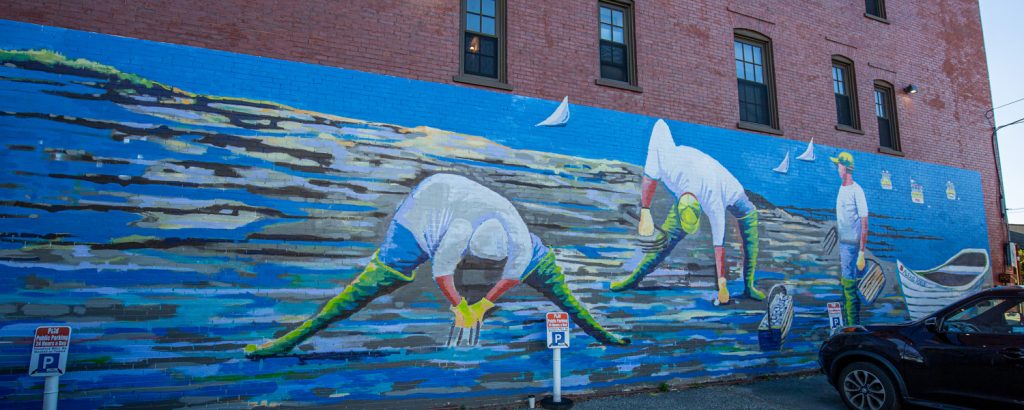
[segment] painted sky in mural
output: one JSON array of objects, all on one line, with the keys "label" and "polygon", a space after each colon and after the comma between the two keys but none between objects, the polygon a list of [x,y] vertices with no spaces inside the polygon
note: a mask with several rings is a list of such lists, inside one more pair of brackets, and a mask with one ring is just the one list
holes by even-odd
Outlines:
[{"label": "painted sky in mural", "polygon": [[[816,161],[792,160],[785,174],[771,171],[786,157],[804,153],[811,135],[798,142],[666,120],[673,143],[703,152],[735,176],[759,216],[758,289],[788,289],[766,318],[766,302],[744,298],[716,307],[714,239],[706,217],[636,289],[614,292],[610,285],[643,259],[637,243],[641,182],[655,118],[569,104],[572,116],[563,127],[535,127],[556,109],[558,102],[303,64],[0,21],[0,51],[0,63],[1,212],[0,273],[1,340],[14,341],[43,320],[74,323],[76,339],[64,398],[85,407],[153,402],[170,405],[222,400],[303,405],[383,399],[396,400],[489,397],[542,390],[548,377],[542,314],[555,308],[588,310],[609,332],[576,332],[565,368],[567,389],[594,391],[679,378],[688,380],[809,369],[825,329],[824,303],[841,300],[839,250],[827,245],[840,184],[832,147],[816,146]],[[412,282],[376,293],[373,302],[276,357],[251,361],[242,353],[246,345],[273,341],[310,317],[370,267],[377,249],[389,245],[389,225],[418,185],[433,175],[450,175],[491,191],[515,208],[529,229],[533,268],[544,264],[546,286],[527,283],[508,290],[479,327],[479,343],[450,347],[453,303],[424,267]],[[881,296],[863,306],[862,320],[869,323],[900,321],[909,317],[896,280],[896,259],[919,271],[938,266],[963,249],[987,246],[979,175],[967,171],[854,151],[856,177],[871,208],[868,255],[885,274]],[[21,344],[0,344],[1,394],[31,401],[42,384],[21,374]],[[450,279],[470,304],[481,300],[503,277],[499,270],[458,266]],[[743,295],[741,233],[730,222],[723,233],[729,294]],[[678,200],[661,188],[650,206],[658,224]],[[759,325],[790,330],[783,347],[765,348]],[[144,390],[120,396],[101,392],[114,384]],[[915,204],[911,180],[922,189]],[[883,174],[890,178],[893,189],[883,189]]]}]

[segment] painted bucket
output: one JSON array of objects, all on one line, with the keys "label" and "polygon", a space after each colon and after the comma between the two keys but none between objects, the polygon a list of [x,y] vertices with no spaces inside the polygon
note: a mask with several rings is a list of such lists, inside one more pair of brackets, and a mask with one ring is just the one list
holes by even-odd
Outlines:
[{"label": "painted bucket", "polygon": [[780,350],[791,327],[794,313],[793,300],[784,284],[777,284],[770,289],[767,299],[767,310],[758,327],[758,341],[761,351],[775,351]]}]

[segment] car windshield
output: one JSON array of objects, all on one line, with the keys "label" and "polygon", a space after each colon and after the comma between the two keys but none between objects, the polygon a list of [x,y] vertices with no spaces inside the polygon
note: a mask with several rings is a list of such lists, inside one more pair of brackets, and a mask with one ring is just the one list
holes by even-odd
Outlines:
[{"label": "car windshield", "polygon": [[951,313],[943,322],[943,330],[952,333],[1005,334],[1015,334],[1024,333],[1024,328],[1021,321],[1022,302],[1018,299],[998,298],[986,298],[967,305]]}]

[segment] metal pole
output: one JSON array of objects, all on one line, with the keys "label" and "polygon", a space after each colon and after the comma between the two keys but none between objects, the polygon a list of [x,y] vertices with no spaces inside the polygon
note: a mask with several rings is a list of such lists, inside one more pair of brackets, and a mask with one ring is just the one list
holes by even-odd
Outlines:
[{"label": "metal pole", "polygon": [[43,402],[43,410],[56,410],[57,408],[59,381],[59,376],[46,376],[45,380]]},{"label": "metal pole", "polygon": [[561,366],[561,348],[554,348],[553,365],[553,403],[561,403],[561,380],[560,376]]}]

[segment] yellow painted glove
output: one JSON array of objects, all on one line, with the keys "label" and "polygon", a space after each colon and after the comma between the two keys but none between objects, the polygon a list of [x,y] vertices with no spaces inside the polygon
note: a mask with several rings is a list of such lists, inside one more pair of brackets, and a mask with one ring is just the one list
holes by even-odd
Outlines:
[{"label": "yellow painted glove", "polygon": [[859,270],[863,270],[865,266],[865,258],[864,251],[862,250],[858,253],[858,257],[856,263],[856,268]]},{"label": "yellow painted glove", "polygon": [[468,329],[475,326],[477,319],[473,314],[473,313],[465,298],[462,298],[459,304],[450,308],[455,317],[454,322],[455,320],[454,326],[461,328]]},{"label": "yellow painted glove", "polygon": [[478,321],[482,321],[487,311],[488,311],[496,305],[492,302],[486,298],[481,298],[479,301],[469,306],[469,310]]},{"label": "yellow painted glove", "polygon": [[638,234],[641,236],[654,236],[654,225],[650,210],[646,208],[642,208],[640,215],[640,219],[638,227]]}]

